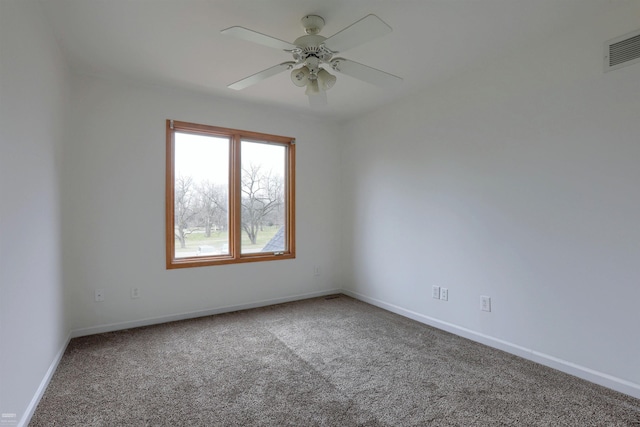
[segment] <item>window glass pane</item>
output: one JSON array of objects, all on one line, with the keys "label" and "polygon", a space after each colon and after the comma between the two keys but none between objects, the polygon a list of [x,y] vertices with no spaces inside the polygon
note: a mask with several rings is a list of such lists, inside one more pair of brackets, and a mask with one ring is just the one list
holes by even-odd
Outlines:
[{"label": "window glass pane", "polygon": [[175,173],[174,184],[174,208],[175,258],[199,256],[223,255],[229,253],[229,222],[228,218],[229,158],[230,142],[228,138],[198,135],[176,132],[175,137],[174,169]]},{"label": "window glass pane", "polygon": [[261,252],[277,252],[286,250],[286,233],[285,172],[285,165],[286,147],[282,145],[270,144],[242,140],[241,145],[241,225],[242,229],[241,254]]}]

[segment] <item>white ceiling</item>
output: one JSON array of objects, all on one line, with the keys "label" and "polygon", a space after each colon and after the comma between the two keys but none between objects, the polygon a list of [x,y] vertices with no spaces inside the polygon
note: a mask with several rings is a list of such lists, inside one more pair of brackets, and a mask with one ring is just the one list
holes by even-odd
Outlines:
[{"label": "white ceiling", "polygon": [[[578,22],[604,12],[624,0],[270,0],[41,0],[47,17],[72,68],[77,72],[189,89],[224,97],[283,107],[335,119],[350,118],[437,83],[479,61],[490,61],[560,32]],[[404,82],[399,88],[389,89],[379,88],[340,74],[334,87],[328,92],[329,106],[322,110],[311,110],[303,89],[293,85],[287,71],[241,91],[228,90],[227,84],[292,58],[285,52],[220,35],[220,30],[236,25],[246,27],[291,42],[304,33],[299,21],[306,14],[320,14],[327,22],[320,35],[328,37],[371,12],[393,27],[392,33],[345,52],[340,56],[404,77]]]}]

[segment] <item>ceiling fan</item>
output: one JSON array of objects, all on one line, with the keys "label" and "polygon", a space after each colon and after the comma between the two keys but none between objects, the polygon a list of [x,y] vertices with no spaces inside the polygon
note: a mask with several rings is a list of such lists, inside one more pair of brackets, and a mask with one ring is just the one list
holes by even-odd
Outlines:
[{"label": "ceiling fan", "polygon": [[324,63],[333,70],[375,85],[384,86],[392,86],[402,82],[402,78],[368,66],[347,59],[333,56],[356,46],[391,32],[392,28],[375,15],[371,14],[361,19],[328,38],[318,35],[325,23],[324,19],[317,15],[306,15],[301,21],[306,33],[291,43],[239,26],[230,27],[221,31],[222,34],[274,48],[283,50],[293,55],[293,61],[287,61],[264,70],[229,85],[230,89],[241,90],[286,70],[291,70],[291,79],[297,87],[305,87],[311,106],[326,104],[326,91],[335,85],[336,77],[323,68]]}]

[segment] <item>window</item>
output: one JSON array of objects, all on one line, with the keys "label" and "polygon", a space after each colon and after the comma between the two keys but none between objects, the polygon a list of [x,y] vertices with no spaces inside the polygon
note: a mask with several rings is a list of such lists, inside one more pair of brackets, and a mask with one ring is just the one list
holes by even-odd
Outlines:
[{"label": "window", "polygon": [[262,261],[295,258],[295,142],[293,138],[167,120],[166,129],[167,138],[166,193],[166,263],[168,269],[243,262]]}]

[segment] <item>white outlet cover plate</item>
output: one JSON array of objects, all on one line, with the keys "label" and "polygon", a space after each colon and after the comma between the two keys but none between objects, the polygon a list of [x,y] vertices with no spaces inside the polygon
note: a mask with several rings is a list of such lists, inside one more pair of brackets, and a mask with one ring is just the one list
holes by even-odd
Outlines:
[{"label": "white outlet cover plate", "polygon": [[482,311],[491,312],[491,298],[488,296],[481,296],[481,309]]}]

